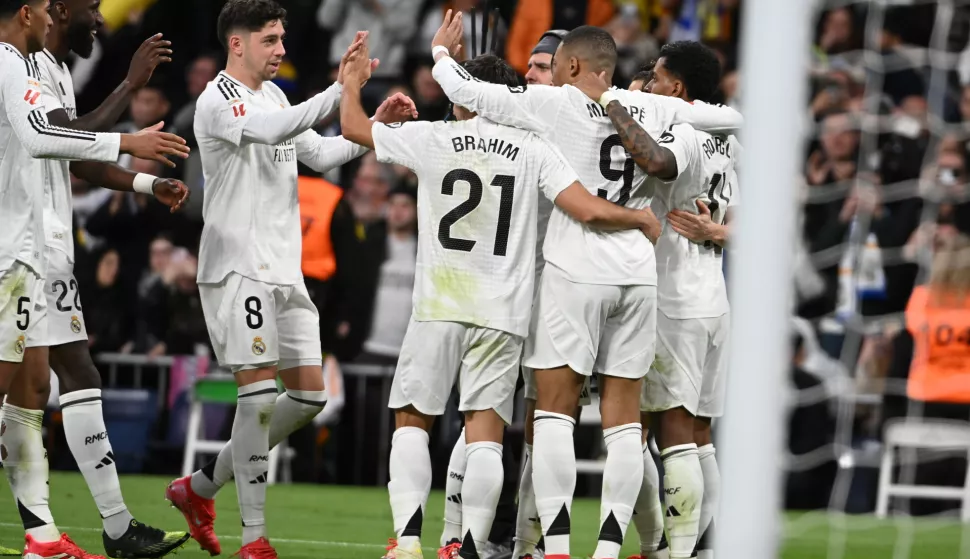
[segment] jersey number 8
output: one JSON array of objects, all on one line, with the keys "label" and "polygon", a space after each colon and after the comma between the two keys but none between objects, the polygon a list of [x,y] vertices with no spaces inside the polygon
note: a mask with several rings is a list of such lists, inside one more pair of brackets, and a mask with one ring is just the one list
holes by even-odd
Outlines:
[{"label": "jersey number 8", "polygon": [[[476,209],[481,202],[484,190],[482,179],[473,171],[466,169],[455,169],[446,174],[442,182],[441,191],[443,195],[453,196],[455,183],[461,181],[468,183],[470,197],[442,217],[438,230],[438,238],[441,245],[445,249],[470,252],[478,241],[452,237],[451,228],[455,223]],[[493,254],[497,256],[506,256],[514,196],[514,187],[515,177],[510,175],[496,175],[489,185],[501,188],[500,206],[497,221]]]}]

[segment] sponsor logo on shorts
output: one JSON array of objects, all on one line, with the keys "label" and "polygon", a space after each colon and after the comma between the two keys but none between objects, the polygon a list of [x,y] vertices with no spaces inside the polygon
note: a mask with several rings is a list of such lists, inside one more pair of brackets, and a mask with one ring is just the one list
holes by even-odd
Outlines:
[{"label": "sponsor logo on shorts", "polygon": [[21,335],[17,339],[14,344],[14,351],[19,355],[23,355],[25,348],[25,336]]},{"label": "sponsor logo on shorts", "polygon": [[76,334],[79,334],[81,331],[81,323],[79,319],[75,314],[71,318],[71,331]]},{"label": "sponsor logo on shorts", "polygon": [[252,350],[255,355],[263,355],[266,351],[266,346],[261,337],[258,336],[253,338]]}]

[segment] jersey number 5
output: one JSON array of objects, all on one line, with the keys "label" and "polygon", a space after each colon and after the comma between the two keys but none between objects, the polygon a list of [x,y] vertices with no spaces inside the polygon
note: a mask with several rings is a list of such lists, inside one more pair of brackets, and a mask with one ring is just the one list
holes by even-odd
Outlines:
[{"label": "jersey number 5", "polygon": [[[470,252],[478,241],[452,237],[451,228],[455,223],[476,209],[481,202],[484,190],[481,178],[473,171],[466,169],[454,169],[444,176],[441,188],[442,195],[453,196],[455,183],[461,181],[468,183],[470,197],[442,217],[438,230],[438,238],[441,245],[445,249]],[[515,176],[506,175],[496,175],[489,185],[501,188],[501,194],[493,254],[497,256],[506,256],[513,204]]]},{"label": "jersey number 5", "polygon": [[[619,196],[615,203],[619,205],[625,205],[630,198],[634,176],[634,161],[624,150],[625,160],[622,170],[614,169],[612,165],[612,152],[615,147],[623,148],[622,141],[618,134],[613,134],[605,139],[601,147],[599,165],[602,176],[609,181],[622,181]],[[598,189],[597,194],[600,198],[608,200],[609,192],[605,189]]]}]

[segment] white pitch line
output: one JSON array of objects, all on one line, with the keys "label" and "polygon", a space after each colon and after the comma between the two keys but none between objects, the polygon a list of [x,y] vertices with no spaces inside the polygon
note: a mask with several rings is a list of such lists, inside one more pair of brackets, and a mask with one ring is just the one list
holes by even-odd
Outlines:
[{"label": "white pitch line", "polygon": [[[385,548],[387,544],[379,544],[352,542],[322,541],[314,540],[295,539],[279,538],[274,537],[270,541],[288,544],[325,546],[334,547],[379,548]],[[101,528],[80,527],[70,526],[58,526],[59,529],[66,532],[103,532]],[[15,523],[4,523],[0,522],[0,527],[22,529],[22,525]],[[218,535],[219,539],[226,540],[241,540],[241,536],[227,535]]]}]

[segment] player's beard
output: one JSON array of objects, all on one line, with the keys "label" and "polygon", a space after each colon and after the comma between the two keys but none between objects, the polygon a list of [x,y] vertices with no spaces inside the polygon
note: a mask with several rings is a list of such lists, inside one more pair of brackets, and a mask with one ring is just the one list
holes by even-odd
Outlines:
[{"label": "player's beard", "polygon": [[92,29],[90,26],[81,24],[73,24],[68,27],[67,35],[67,39],[70,50],[82,58],[87,59],[92,55],[95,38],[92,34]]}]

